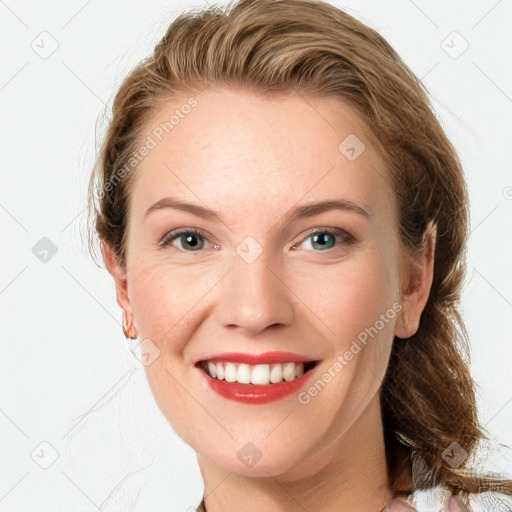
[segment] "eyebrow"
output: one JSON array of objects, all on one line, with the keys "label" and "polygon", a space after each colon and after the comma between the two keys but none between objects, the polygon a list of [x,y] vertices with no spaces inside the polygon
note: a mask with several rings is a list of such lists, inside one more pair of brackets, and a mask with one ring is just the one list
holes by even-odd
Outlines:
[{"label": "eyebrow", "polygon": [[[288,212],[283,217],[290,222],[303,218],[311,217],[331,210],[341,210],[356,213],[363,216],[368,219],[371,217],[369,209],[362,206],[351,201],[343,199],[332,199],[315,202],[299,206]],[[145,214],[146,218],[151,212],[168,208],[181,210],[205,219],[224,223],[220,213],[209,208],[170,197],[166,197],[158,201],[148,208]]]}]

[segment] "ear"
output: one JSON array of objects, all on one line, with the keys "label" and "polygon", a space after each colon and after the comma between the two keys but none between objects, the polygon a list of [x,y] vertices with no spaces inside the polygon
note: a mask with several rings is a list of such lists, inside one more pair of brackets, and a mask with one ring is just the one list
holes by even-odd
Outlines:
[{"label": "ear", "polygon": [[433,277],[435,251],[437,231],[437,226],[431,221],[425,231],[423,242],[423,249],[412,264],[404,284],[404,289],[401,293],[401,303],[403,308],[400,317],[395,328],[395,336],[404,339],[411,337],[418,331],[421,314],[427,302],[430,293]]},{"label": "ear", "polygon": [[125,267],[120,265],[110,245],[101,240],[101,252],[107,269],[112,276],[114,280],[116,291],[116,299],[118,304],[126,313],[129,320],[131,317],[131,307],[127,291],[127,279]]}]

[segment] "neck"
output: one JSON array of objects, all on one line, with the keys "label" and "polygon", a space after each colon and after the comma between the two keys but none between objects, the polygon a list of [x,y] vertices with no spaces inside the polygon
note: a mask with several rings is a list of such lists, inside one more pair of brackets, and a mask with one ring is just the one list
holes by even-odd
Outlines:
[{"label": "neck", "polygon": [[318,512],[380,512],[393,496],[389,486],[379,398],[378,393],[351,427],[340,436],[332,432],[327,433],[330,441],[315,449],[296,466],[282,474],[255,478],[239,475],[220,466],[210,459],[198,454],[197,458],[205,487],[205,503],[207,512],[239,512],[243,503],[243,510],[249,512],[284,512],[300,510],[314,510]]}]

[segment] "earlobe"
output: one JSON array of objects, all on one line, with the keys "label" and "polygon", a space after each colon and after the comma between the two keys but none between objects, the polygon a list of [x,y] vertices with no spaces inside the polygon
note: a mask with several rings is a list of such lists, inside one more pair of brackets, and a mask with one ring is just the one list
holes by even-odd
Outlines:
[{"label": "earlobe", "polygon": [[112,276],[114,280],[116,291],[116,300],[119,306],[125,311],[127,315],[131,315],[131,309],[127,291],[127,283],[126,268],[120,265],[110,245],[102,240],[101,243],[101,251],[103,259],[108,271]]},{"label": "earlobe", "polygon": [[431,221],[425,230],[424,241],[424,247],[418,257],[418,260],[412,263],[411,268],[406,285],[406,289],[401,296],[401,301],[403,308],[400,318],[397,322],[395,330],[395,336],[404,339],[411,337],[418,331],[421,315],[427,303],[431,288],[433,279],[435,251],[437,231],[437,226]]}]

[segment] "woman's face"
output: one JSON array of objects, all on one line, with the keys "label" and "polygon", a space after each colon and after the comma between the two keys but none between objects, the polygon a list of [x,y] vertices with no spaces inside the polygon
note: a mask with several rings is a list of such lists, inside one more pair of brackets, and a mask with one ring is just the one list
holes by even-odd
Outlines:
[{"label": "woman's face", "polygon": [[[131,316],[147,354],[145,371],[157,404],[177,434],[200,455],[236,473],[257,476],[305,470],[328,460],[353,424],[365,429],[363,417],[378,419],[378,393],[387,365],[392,342],[400,323],[400,266],[395,202],[385,167],[352,111],[341,102],[292,94],[279,97],[260,96],[248,91],[210,88],[191,99],[186,97],[160,110],[149,122],[140,144],[149,148],[137,169],[131,198],[126,253],[126,290],[118,278],[118,301]],[[276,355],[239,371],[240,361],[253,362],[246,356],[283,351],[281,362],[317,361],[295,384],[288,384],[300,371],[300,365],[276,365]],[[197,361],[220,362],[226,379],[241,378],[241,385],[209,376]],[[284,382],[267,384],[252,395],[245,379],[279,379],[280,368],[285,373]],[[335,201],[353,206],[304,209],[306,205]],[[170,200],[195,205],[187,210],[170,206]]]}]

